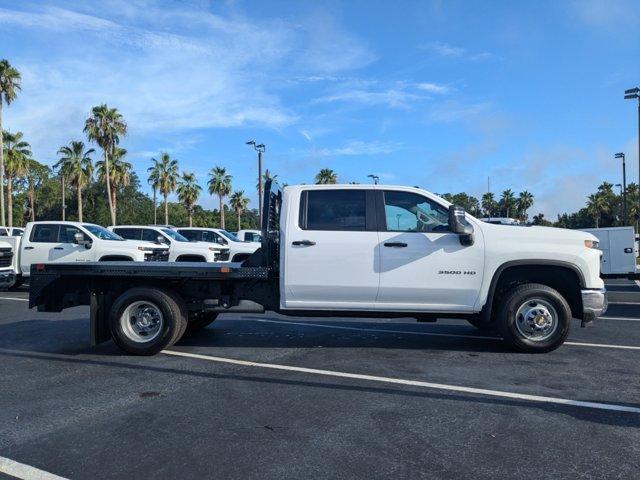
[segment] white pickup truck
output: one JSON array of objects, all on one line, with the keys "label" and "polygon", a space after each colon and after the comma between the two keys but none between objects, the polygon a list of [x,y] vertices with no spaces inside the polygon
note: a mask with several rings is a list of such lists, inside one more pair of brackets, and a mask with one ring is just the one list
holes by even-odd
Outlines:
[{"label": "white pickup truck", "polygon": [[174,227],[162,226],[127,225],[125,226],[111,226],[107,228],[125,239],[138,240],[154,241],[160,244],[169,246],[169,262],[206,262],[227,261],[229,257],[229,249],[219,244],[213,244],[197,242],[191,242],[186,238],[177,232]]},{"label": "white pickup truck", "polygon": [[168,248],[148,242],[126,241],[117,235],[98,225],[93,224],[67,221],[42,221],[27,223],[24,236],[17,243],[18,256],[14,263],[16,267],[16,285],[20,284],[30,275],[31,265],[36,264],[55,262],[71,262],[146,261],[168,261]]},{"label": "white pickup truck", "polygon": [[255,312],[274,311],[285,315],[308,316],[414,317],[419,321],[435,321],[440,318],[464,319],[481,328],[497,328],[510,347],[523,352],[547,352],[560,346],[567,337],[574,317],[587,326],[607,309],[606,292],[600,274],[600,254],[595,237],[586,232],[540,227],[514,227],[484,223],[429,192],[411,187],[372,185],[312,185],[290,186],[281,191],[270,181],[264,186],[262,247],[241,264],[150,264],[42,265],[31,285],[30,306],[43,311],[57,311],[79,304],[91,304],[91,344],[113,339],[125,352],[143,355],[155,354],[180,339],[184,333],[208,326],[220,312]]},{"label": "white pickup truck", "polygon": [[233,234],[225,230],[215,228],[193,227],[185,227],[183,228],[177,228],[176,231],[192,242],[204,242],[216,245],[222,245],[228,248],[229,253],[227,258],[232,262],[241,262],[245,260],[259,248],[261,244],[254,242],[242,241]]}]

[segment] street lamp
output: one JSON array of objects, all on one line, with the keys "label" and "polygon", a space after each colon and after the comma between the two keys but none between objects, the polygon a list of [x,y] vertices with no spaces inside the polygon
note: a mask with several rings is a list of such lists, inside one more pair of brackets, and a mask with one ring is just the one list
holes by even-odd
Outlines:
[{"label": "street lamp", "polygon": [[623,185],[622,183],[623,189],[622,191],[623,195],[623,225],[626,225],[627,221],[627,200],[626,173],[626,169],[625,154],[621,152],[620,153],[616,153],[614,157],[617,159],[622,157],[623,173]]},{"label": "street lamp", "polygon": [[251,140],[246,142],[246,144],[252,146],[258,153],[258,175],[259,183],[258,181],[259,189],[258,187],[259,199],[259,220],[260,228],[262,228],[262,205],[263,195],[262,172],[262,162],[263,154],[266,148],[264,144],[256,144],[255,140]]},{"label": "street lamp", "polygon": [[369,174],[367,177],[372,179],[375,185],[377,185],[379,182],[379,176],[373,174]]},{"label": "street lamp", "polygon": [[638,99],[638,153],[639,175],[639,182],[638,184],[640,188],[640,87],[636,87],[634,88],[625,90],[624,99]]}]

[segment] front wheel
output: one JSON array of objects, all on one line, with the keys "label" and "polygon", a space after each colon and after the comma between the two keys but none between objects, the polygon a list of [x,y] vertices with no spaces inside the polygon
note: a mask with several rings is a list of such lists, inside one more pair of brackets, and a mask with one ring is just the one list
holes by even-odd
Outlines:
[{"label": "front wheel", "polygon": [[109,325],[113,340],[125,352],[136,355],[153,355],[178,341],[184,333],[187,320],[187,310],[183,300],[176,294],[156,288],[138,287],[126,291],[118,297],[111,307],[109,318]]},{"label": "front wheel", "polygon": [[570,307],[565,299],[557,290],[545,285],[532,283],[517,286],[505,296],[501,304],[497,323],[504,340],[516,350],[529,353],[542,353],[554,350],[563,344],[569,334],[572,316]]}]

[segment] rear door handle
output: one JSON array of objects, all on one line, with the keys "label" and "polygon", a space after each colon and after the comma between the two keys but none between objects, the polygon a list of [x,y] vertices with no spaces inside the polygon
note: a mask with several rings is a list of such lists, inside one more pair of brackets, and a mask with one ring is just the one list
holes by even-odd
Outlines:
[{"label": "rear door handle", "polygon": [[32,250],[35,248],[32,246],[28,246],[24,247],[24,250]]},{"label": "rear door handle", "polygon": [[64,248],[62,247],[55,247],[52,249],[57,250],[64,250]]},{"label": "rear door handle", "polygon": [[390,247],[403,248],[408,246],[407,243],[401,242],[387,242],[383,244],[386,247]]},{"label": "rear door handle", "polygon": [[301,240],[299,241],[294,241],[293,240],[292,245],[297,246],[312,246],[316,244],[316,242],[308,240]]},{"label": "rear door handle", "polygon": [[633,253],[633,249],[631,248],[625,248],[624,251],[624,253]]}]

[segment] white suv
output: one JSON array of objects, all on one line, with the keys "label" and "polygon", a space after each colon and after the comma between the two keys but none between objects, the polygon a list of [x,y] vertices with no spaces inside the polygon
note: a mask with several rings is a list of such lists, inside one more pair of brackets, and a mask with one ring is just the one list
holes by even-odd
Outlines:
[{"label": "white suv", "polygon": [[186,227],[184,228],[178,228],[176,231],[192,242],[206,242],[212,244],[222,245],[228,247],[228,253],[227,258],[234,262],[241,262],[245,260],[260,247],[260,243],[250,242],[245,242],[241,241],[233,234],[225,230],[214,228]]},{"label": "white suv", "polygon": [[218,244],[196,243],[191,242],[175,230],[165,226],[154,226],[129,225],[125,226],[110,226],[108,229],[126,239],[135,240],[142,240],[170,246],[169,247],[169,262],[211,262],[224,261],[225,257],[228,259],[228,255],[229,249]]}]

